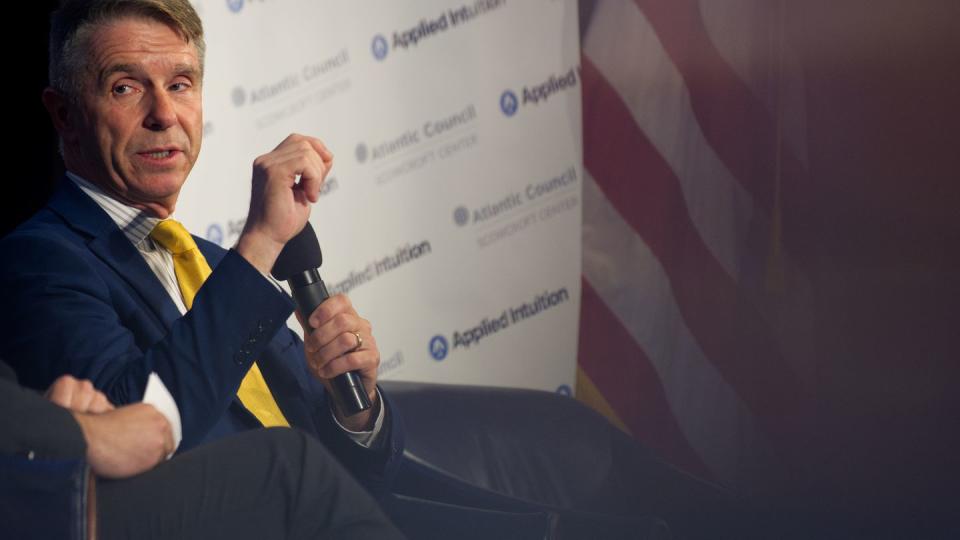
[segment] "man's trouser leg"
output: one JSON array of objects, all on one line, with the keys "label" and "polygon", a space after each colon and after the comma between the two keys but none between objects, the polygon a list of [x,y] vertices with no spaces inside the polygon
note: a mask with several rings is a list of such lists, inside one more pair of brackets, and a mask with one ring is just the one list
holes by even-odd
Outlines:
[{"label": "man's trouser leg", "polygon": [[98,480],[97,491],[98,537],[103,540],[126,539],[199,539],[222,538],[233,540],[251,539],[352,538],[402,538],[369,495],[319,442],[296,430],[276,428],[253,431],[222,439],[184,453],[139,476],[118,481]]}]

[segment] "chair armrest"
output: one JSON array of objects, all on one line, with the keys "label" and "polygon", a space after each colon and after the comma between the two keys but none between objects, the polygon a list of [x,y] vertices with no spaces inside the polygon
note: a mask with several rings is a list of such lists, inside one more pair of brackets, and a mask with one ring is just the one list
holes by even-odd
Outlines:
[{"label": "chair armrest", "polygon": [[69,540],[85,540],[87,532],[87,496],[90,477],[85,460],[56,460],[34,459],[23,456],[0,455],[0,521],[3,525],[3,536],[10,538],[55,538]]}]

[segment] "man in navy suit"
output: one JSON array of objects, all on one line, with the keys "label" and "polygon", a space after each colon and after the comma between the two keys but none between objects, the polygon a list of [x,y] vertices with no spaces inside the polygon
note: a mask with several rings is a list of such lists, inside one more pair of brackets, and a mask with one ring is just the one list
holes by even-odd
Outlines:
[{"label": "man in navy suit", "polygon": [[[280,412],[274,416],[319,438],[370,490],[381,490],[388,481],[403,447],[399,417],[375,386],[380,356],[369,322],[359,316],[346,296],[331,297],[303,322],[313,328],[304,343],[284,325],[294,305],[267,275],[284,244],[303,228],[334,158],[319,139],[294,134],[254,162],[251,201],[245,227],[235,247],[227,251],[201,239],[194,239],[212,271],[192,300],[183,295],[170,251],[151,237],[154,226],[172,216],[181,189],[200,152],[202,121],[203,29],[188,0],[65,1],[51,19],[50,82],[42,97],[60,137],[67,174],[46,207],[1,242],[0,289],[4,299],[0,329],[0,355],[14,366],[23,385],[43,389],[64,373],[90,380],[114,403],[125,404],[143,400],[148,378],[154,373],[173,398],[182,427],[182,449],[228,434],[266,425],[236,394],[251,372],[261,377]],[[327,381],[347,371],[359,372],[373,407],[349,417],[328,401]]]}]

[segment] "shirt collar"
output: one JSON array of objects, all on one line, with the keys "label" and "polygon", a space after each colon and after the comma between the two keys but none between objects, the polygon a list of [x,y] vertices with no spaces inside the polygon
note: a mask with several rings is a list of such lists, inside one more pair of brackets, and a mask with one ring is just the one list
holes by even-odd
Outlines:
[{"label": "shirt collar", "polygon": [[[140,246],[161,219],[151,216],[142,210],[128,205],[111,197],[98,187],[74,173],[67,171],[66,175],[99,206],[106,212],[133,245]],[[152,242],[147,242],[147,245],[152,245]]]}]

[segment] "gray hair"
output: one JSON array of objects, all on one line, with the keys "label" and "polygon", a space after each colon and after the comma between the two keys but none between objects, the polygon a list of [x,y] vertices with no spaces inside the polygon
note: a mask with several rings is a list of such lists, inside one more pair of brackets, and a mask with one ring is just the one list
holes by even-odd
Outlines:
[{"label": "gray hair", "polygon": [[122,17],[136,17],[154,20],[165,24],[178,33],[186,42],[193,43],[197,49],[202,75],[204,62],[205,45],[201,20],[188,0],[63,0],[59,9],[52,14],[49,47],[49,85],[73,101],[82,93],[84,81],[83,72],[89,68],[89,41],[100,25]]}]

